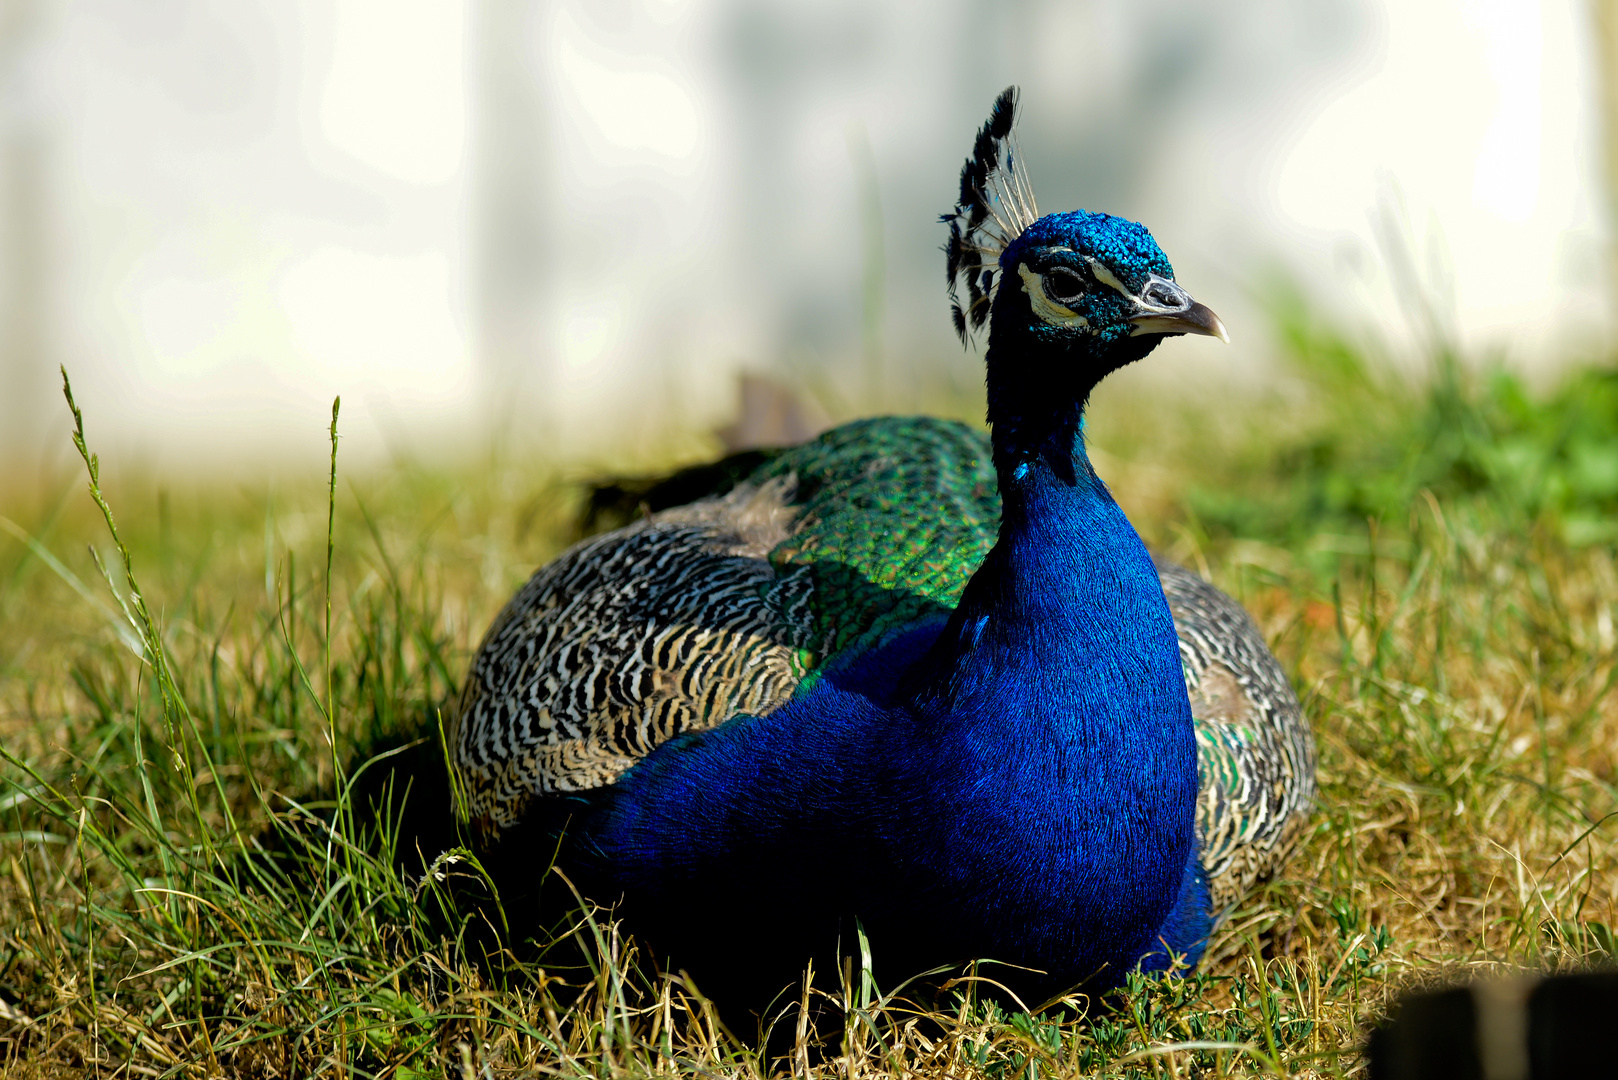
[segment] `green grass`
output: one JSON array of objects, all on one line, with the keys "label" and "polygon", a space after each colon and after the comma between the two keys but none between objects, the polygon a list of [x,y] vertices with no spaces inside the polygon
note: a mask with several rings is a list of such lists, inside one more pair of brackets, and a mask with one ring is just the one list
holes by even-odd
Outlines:
[{"label": "green grass", "polygon": [[604,912],[587,912],[522,949],[521,914],[499,906],[470,846],[456,844],[438,747],[440,723],[484,626],[532,569],[572,541],[583,489],[543,463],[497,456],[450,473],[415,465],[348,478],[334,469],[255,488],[165,486],[162,477],[100,469],[89,450],[78,473],[0,492],[0,1057],[12,1075],[240,1075],[943,1076],[1028,1080],[1046,1076],[1353,1075],[1364,1030],[1400,987],[1474,970],[1569,966],[1612,957],[1618,914],[1618,716],[1611,705],[1618,591],[1618,374],[1591,367],[1538,396],[1504,373],[1477,374],[1442,356],[1422,378],[1395,378],[1301,317],[1281,323],[1295,362],[1286,391],[1259,400],[1175,398],[1132,374],[1099,394],[1092,431],[1098,463],[1145,536],[1245,601],[1294,679],[1320,739],[1321,804],[1313,828],[1287,871],[1233,913],[1196,978],[1132,982],[1110,1005],[1032,1017],[976,1000],[965,982],[921,1006],[887,982],[880,955],[833,993],[784,1000],[775,1021],[784,1058],[762,1060],[751,1032],[728,1032],[692,985],[656,970]]}]

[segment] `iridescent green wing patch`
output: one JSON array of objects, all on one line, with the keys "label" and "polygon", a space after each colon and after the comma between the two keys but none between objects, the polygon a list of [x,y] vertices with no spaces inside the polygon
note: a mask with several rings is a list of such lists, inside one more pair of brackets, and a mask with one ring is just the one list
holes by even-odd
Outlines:
[{"label": "iridescent green wing patch", "polygon": [[884,418],[846,424],[765,464],[751,479],[755,482],[791,474],[797,478],[798,527],[769,556],[780,572],[805,564],[813,568],[815,633],[827,659],[847,649],[867,647],[898,627],[954,609],[965,585],[995,542],[1001,511],[989,440],[983,432],[961,423],[929,418]]}]

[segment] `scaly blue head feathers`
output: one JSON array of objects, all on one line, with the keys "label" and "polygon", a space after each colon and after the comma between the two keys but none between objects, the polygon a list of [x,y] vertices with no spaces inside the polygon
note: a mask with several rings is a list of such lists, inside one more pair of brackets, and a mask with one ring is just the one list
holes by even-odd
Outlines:
[{"label": "scaly blue head feathers", "polygon": [[1008,313],[1008,319],[1025,322],[1036,337],[1058,345],[1076,329],[1105,347],[1133,334],[1132,318],[1139,312],[1140,295],[1150,281],[1158,284],[1166,301],[1175,290],[1172,266],[1144,227],[1116,216],[1080,211],[1048,215],[1031,224],[1001,255],[999,262],[1009,288],[1027,293],[1032,320],[1018,312]]}]

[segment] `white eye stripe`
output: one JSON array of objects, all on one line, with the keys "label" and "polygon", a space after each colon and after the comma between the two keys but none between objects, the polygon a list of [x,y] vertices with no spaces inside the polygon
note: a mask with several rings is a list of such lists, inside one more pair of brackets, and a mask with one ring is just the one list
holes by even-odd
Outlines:
[{"label": "white eye stripe", "polygon": [[1137,299],[1135,294],[1101,262],[1093,257],[1087,257],[1086,260],[1093,274],[1098,282],[1111,288],[1131,300]]},{"label": "white eye stripe", "polygon": [[1029,296],[1032,309],[1040,319],[1050,325],[1083,329],[1089,329],[1088,319],[1051,299],[1045,289],[1042,276],[1028,268],[1026,264],[1018,262],[1017,271],[1023,282],[1023,291]]},{"label": "white eye stripe", "polygon": [[[1017,269],[1033,310],[1046,324],[1089,330],[1088,319],[1069,308],[1064,301],[1076,300],[1083,294],[1084,282],[1079,272],[1069,267],[1056,267],[1043,275],[1019,262]],[[1131,320],[1136,326],[1134,333],[1157,332],[1156,323],[1141,322],[1143,317],[1161,312],[1166,316],[1179,314],[1191,303],[1190,298],[1171,280],[1155,273],[1149,273],[1140,293],[1131,290],[1101,261],[1091,256],[1084,256],[1085,262],[1095,281],[1116,291],[1136,313]],[[1059,286],[1051,277],[1057,273],[1077,278],[1078,292],[1070,294],[1066,284]],[[1048,253],[1078,254],[1065,246],[1042,249]]]},{"label": "white eye stripe", "polygon": [[[1097,281],[1112,288],[1129,301],[1136,310],[1144,312],[1176,312],[1182,309],[1189,300],[1178,286],[1168,279],[1154,273],[1148,275],[1146,283],[1139,293],[1131,290],[1103,264],[1093,257],[1087,257],[1087,261]],[[1170,297],[1170,302],[1163,302],[1153,296],[1153,285],[1163,286],[1163,293]]]}]

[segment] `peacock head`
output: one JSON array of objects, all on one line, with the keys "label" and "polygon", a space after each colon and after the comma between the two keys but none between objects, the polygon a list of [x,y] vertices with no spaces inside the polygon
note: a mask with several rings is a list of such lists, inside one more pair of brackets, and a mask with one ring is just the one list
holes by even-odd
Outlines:
[{"label": "peacock head", "polygon": [[1078,211],[1041,217],[1025,230],[1000,254],[999,269],[1011,284],[1006,297],[993,301],[991,319],[1053,345],[1090,345],[1100,351],[1119,346],[1126,338],[1148,338],[1153,344],[1164,335],[1190,333],[1229,339],[1221,322],[1211,310],[1197,302],[1175,282],[1172,267],[1147,230],[1139,224],[1105,214]]},{"label": "peacock head", "polygon": [[962,171],[959,205],[942,219],[951,228],[946,250],[954,322],[963,340],[989,323],[991,409],[1004,396],[1082,400],[1104,375],[1149,353],[1166,335],[1199,334],[1230,340],[1219,318],[1176,283],[1171,264],[1143,225],[1105,214],[1080,211],[1040,216],[1013,140],[1015,88],[1008,88],[997,100]]}]

